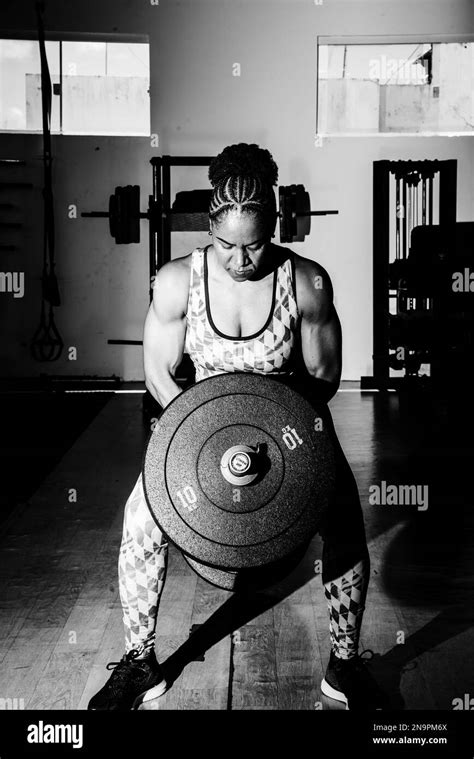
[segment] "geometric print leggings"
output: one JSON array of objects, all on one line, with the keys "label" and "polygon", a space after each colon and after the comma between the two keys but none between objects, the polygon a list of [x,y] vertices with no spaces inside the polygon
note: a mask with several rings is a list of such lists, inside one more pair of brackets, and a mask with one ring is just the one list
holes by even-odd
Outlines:
[{"label": "geometric print leggings", "polygon": [[[337,482],[335,498],[319,531],[324,541],[322,559],[322,580],[329,613],[329,631],[332,650],[338,658],[349,659],[357,655],[370,569],[362,512],[355,480],[341,448],[337,443]],[[157,617],[160,599],[166,577],[168,546],[166,539],[152,517],[145,499],[141,473],[125,506],[122,540],[119,557],[119,584],[127,653],[134,648],[142,656],[154,648]]]}]

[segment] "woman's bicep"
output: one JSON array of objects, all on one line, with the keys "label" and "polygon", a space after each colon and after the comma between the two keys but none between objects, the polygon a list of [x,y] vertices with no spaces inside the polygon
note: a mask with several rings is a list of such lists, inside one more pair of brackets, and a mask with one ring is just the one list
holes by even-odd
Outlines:
[{"label": "woman's bicep", "polygon": [[299,286],[300,290],[301,334],[301,343],[303,359],[308,372],[314,377],[334,382],[339,382],[341,371],[342,337],[339,319],[333,303],[333,289],[329,276],[325,270],[314,262],[305,261],[300,271]]},{"label": "woman's bicep", "polygon": [[320,316],[303,315],[301,321],[301,342],[303,359],[308,372],[314,377],[334,382],[339,382],[341,371],[341,350],[342,344],[340,323],[333,305],[325,319]]},{"label": "woman's bicep", "polygon": [[149,308],[145,322],[143,339],[145,375],[165,371],[173,375],[182,359],[186,332],[186,323],[185,302],[182,278],[177,277],[168,271],[161,276],[157,276],[153,292],[153,300]]}]

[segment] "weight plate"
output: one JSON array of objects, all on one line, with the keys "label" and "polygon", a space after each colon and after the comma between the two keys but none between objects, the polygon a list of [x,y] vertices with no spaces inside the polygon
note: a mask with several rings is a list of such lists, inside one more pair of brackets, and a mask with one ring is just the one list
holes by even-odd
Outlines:
[{"label": "weight plate", "polygon": [[298,551],[278,562],[256,568],[246,568],[234,571],[225,570],[203,564],[184,554],[183,555],[190,567],[201,577],[217,587],[227,590],[245,592],[261,589],[274,584],[287,576],[298,564],[302,559],[308,546],[304,544]]},{"label": "weight plate", "polygon": [[118,210],[117,199],[116,195],[111,195],[109,199],[109,230],[112,237],[116,238],[117,234],[118,222],[117,218]]},{"label": "weight plate", "polygon": [[[144,488],[151,513],[168,538],[193,559],[222,569],[237,569],[266,565],[290,554],[317,531],[321,517],[332,495],[335,477],[334,450],[325,406],[318,408],[311,405],[301,396],[280,383],[260,375],[237,373],[219,375],[197,383],[175,398],[160,417],[148,442],[143,465]],[[223,476],[221,462],[225,453],[234,446],[257,448],[258,475],[254,482],[238,487]]]},{"label": "weight plate", "polygon": [[189,557],[185,554],[183,554],[184,558],[192,569],[200,576],[215,586],[226,590],[235,591],[238,584],[238,578],[241,574],[243,570],[232,571],[219,569],[215,567],[211,567],[203,564]]}]

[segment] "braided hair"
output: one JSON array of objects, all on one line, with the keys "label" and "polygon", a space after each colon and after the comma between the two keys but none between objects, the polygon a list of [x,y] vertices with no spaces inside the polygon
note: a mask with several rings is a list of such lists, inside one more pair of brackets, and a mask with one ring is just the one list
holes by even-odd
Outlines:
[{"label": "braided hair", "polygon": [[277,184],[278,176],[278,168],[269,151],[255,144],[239,143],[225,148],[210,164],[208,176],[213,188],[209,210],[210,219],[219,223],[228,212],[235,209],[258,216],[273,230],[276,220],[276,201],[273,186]]}]

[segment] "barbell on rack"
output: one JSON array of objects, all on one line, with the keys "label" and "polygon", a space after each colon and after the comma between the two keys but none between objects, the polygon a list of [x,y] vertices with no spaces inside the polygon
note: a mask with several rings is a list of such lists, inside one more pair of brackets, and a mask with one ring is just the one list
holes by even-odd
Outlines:
[{"label": "barbell on rack", "polygon": [[[82,212],[81,217],[109,218],[110,233],[117,244],[140,243],[140,219],[146,219],[152,222],[156,213],[160,213],[163,219],[167,220],[172,231],[207,231],[209,223],[208,212],[211,190],[196,190],[178,193],[172,207],[159,209],[150,196],[149,209],[145,212],[140,211],[140,187],[136,185],[116,186],[114,194],[110,196],[108,212]],[[278,215],[281,243],[289,243],[303,240],[310,231],[310,220],[312,216],[338,214],[338,210],[311,211],[309,194],[302,183],[278,187],[279,205]]]}]

